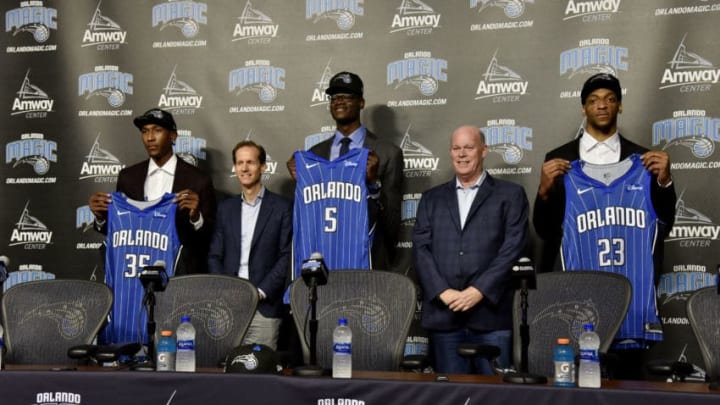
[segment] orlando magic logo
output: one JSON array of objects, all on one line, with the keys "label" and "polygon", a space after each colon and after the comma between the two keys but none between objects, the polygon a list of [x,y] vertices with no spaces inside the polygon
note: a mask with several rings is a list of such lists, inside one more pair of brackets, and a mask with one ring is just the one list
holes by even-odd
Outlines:
[{"label": "orlando magic logo", "polygon": [[55,322],[58,332],[64,339],[71,340],[76,338],[84,331],[87,317],[86,310],[82,303],[74,301],[69,301],[40,305],[27,313],[21,318],[20,323],[33,322],[40,318],[46,318]]},{"label": "orlando magic logo", "polygon": [[178,130],[176,139],[173,148],[174,153],[183,160],[192,165],[197,167],[200,159],[205,160],[206,158],[206,153],[205,149],[207,144],[206,139],[193,137],[191,131],[187,130]]},{"label": "orlando magic logo", "polygon": [[160,26],[160,32],[168,27],[177,27],[185,38],[194,38],[198,33],[200,28],[200,24],[207,24],[207,19],[206,15],[207,9],[207,4],[203,3],[195,2],[191,0],[169,0],[168,2],[159,4],[152,8],[152,27]]},{"label": "orlando magic logo", "polygon": [[666,242],[679,242],[682,247],[709,247],[711,241],[720,239],[720,226],[716,225],[710,218],[696,209],[687,206],[683,198],[684,190],[677,200],[675,210],[675,222],[673,227],[665,241]]},{"label": "orlando magic logo", "polygon": [[[478,85],[475,100],[484,99],[493,96],[495,101],[517,101],[518,97],[527,93],[528,83],[517,73],[511,69],[498,63],[496,50],[491,59],[489,64]],[[497,96],[517,96],[514,98],[502,99],[498,99]]]},{"label": "orlando magic logo", "polygon": [[574,48],[563,51],[560,55],[560,76],[569,73],[568,79],[578,75],[590,75],[598,73],[607,73],[617,76],[619,71],[628,71],[628,48],[619,46],[611,45],[609,39],[599,38],[579,40],[579,46]]},{"label": "orlando magic logo", "polygon": [[425,34],[429,34],[433,28],[438,28],[441,15],[435,13],[434,9],[425,3],[419,0],[402,0],[401,4],[398,8],[398,13],[394,15],[390,33],[405,31],[410,35]]},{"label": "orlando magic logo", "polygon": [[720,141],[720,118],[707,117],[705,110],[687,110],[683,111],[674,111],[673,118],[659,121],[653,124],[653,145],[657,145],[662,142],[666,142],[662,150],[665,150],[674,146],[680,146],[688,148],[695,157],[704,159],[709,157],[713,154],[716,142]]},{"label": "orlando magic logo", "polygon": [[583,325],[589,323],[597,326],[601,320],[599,318],[599,311],[596,304],[590,299],[582,301],[577,301],[559,302],[546,307],[535,316],[530,323],[531,325],[545,323],[554,320],[560,321],[565,324],[567,330],[563,331],[557,331],[557,335],[566,335],[571,337],[576,341],[583,329]]},{"label": "orlando magic logo", "polygon": [[26,282],[40,280],[48,280],[56,278],[55,274],[43,271],[42,265],[34,264],[20,264],[18,267],[18,271],[10,272],[2,287],[2,291],[5,292],[13,286]]},{"label": "orlando magic logo", "polygon": [[118,49],[120,45],[125,43],[127,32],[122,30],[121,26],[109,17],[103,15],[100,9],[102,0],[99,0],[97,6],[88,24],[88,29],[85,30],[81,47],[93,46],[97,45],[97,50],[103,50]]},{"label": "orlando magic logo", "polygon": [[447,60],[435,58],[432,58],[430,52],[419,51],[405,53],[405,59],[392,62],[387,65],[387,71],[386,84],[389,85],[395,84],[395,89],[407,84],[417,87],[420,92],[423,96],[431,96],[435,94],[439,88],[439,81],[447,82],[447,69],[448,65]]},{"label": "orlando magic logo", "polygon": [[81,74],[78,79],[78,96],[85,96],[86,100],[94,96],[100,96],[106,98],[109,105],[116,108],[123,105],[126,98],[126,94],[133,94],[133,74],[121,72],[117,66],[96,66],[94,72]]},{"label": "orlando magic logo", "polygon": [[405,226],[414,226],[416,217],[417,207],[420,201],[421,197],[421,193],[415,193],[411,194],[404,194],[402,198],[401,207],[401,223]]},{"label": "orlando magic logo", "polygon": [[276,99],[278,93],[278,89],[285,89],[285,69],[278,67],[271,66],[269,61],[246,61],[246,67],[233,70],[229,72],[229,92],[235,92],[236,95],[249,91],[257,94],[260,101],[266,103],[270,103]]},{"label": "orlando magic logo", "polygon": [[23,4],[31,4],[30,6],[26,6],[10,10],[6,12],[6,32],[13,31],[13,37],[23,32],[31,33],[34,39],[38,43],[44,43],[50,38],[50,30],[57,30],[57,10],[53,8],[42,7],[42,1],[34,1],[32,2],[23,2]]},{"label": "orlando magic logo", "polygon": [[305,137],[304,142],[304,149],[308,150],[315,145],[330,138],[334,136],[335,130],[335,126],[325,126],[320,128],[321,132],[309,135]]},{"label": "orlando magic logo", "polygon": [[254,353],[248,353],[250,354],[245,354],[234,357],[231,361],[230,365],[234,365],[240,363],[244,366],[246,370],[254,370],[258,367],[259,363],[257,358]]},{"label": "orlando magic logo", "polygon": [[525,11],[525,4],[528,3],[532,4],[535,0],[470,0],[470,8],[474,8],[478,7],[478,12],[481,12],[489,7],[497,7],[502,8],[505,15],[510,18],[517,18],[523,15]]},{"label": "orlando magic logo", "polygon": [[683,92],[697,92],[708,91],[712,84],[716,84],[720,78],[720,70],[714,67],[713,63],[696,53],[689,50],[685,44],[686,35],[685,33],[672,58],[668,63],[670,67],[664,70],[659,89],[663,89],[675,87],[680,87]]},{"label": "orlando magic logo", "polygon": [[194,114],[196,110],[202,107],[203,96],[198,95],[197,91],[187,83],[178,79],[176,73],[177,65],[175,65],[170,75],[163,92],[160,96],[158,103],[158,107],[170,111],[174,114],[185,115],[190,115]]},{"label": "orlando magic logo", "polygon": [[334,21],[339,29],[346,31],[351,29],[355,24],[356,16],[364,16],[363,0],[306,0],[306,19],[313,19],[313,25],[319,21],[325,19],[329,19]]},{"label": "orlando magic logo", "polygon": [[93,228],[95,217],[88,205],[84,205],[76,208],[76,229],[82,230],[83,233]]},{"label": "orlando magic logo", "polygon": [[[232,330],[234,325],[234,319],[230,308],[223,298],[218,298],[181,305],[173,310],[173,312],[166,318],[166,322],[171,322],[177,320],[183,315],[190,315],[196,327],[201,327],[210,339],[215,340],[225,339]],[[199,322],[195,323],[196,318]]]},{"label": "orlando magic logo", "polygon": [[249,44],[256,43],[268,43],[270,39],[277,36],[279,26],[273,23],[271,18],[259,10],[253,7],[249,0],[246,4],[240,17],[238,17],[239,23],[236,24],[233,33],[233,37],[232,41],[247,40]]},{"label": "orlando magic logo", "polygon": [[496,119],[488,121],[488,126],[481,129],[485,136],[485,140],[490,152],[496,153],[500,155],[505,163],[514,165],[520,163],[524,155],[525,150],[532,151],[532,128],[517,126],[514,119]]},{"label": "orlando magic logo", "polygon": [[51,112],[54,102],[48,95],[48,94],[37,86],[31,83],[29,79],[30,69],[28,69],[19,90],[16,92],[17,96],[14,100],[11,115],[26,114],[30,116],[27,118],[43,117],[47,115],[47,112]]},{"label": "orlando magic logo", "polygon": [[9,246],[24,245],[26,249],[44,249],[46,245],[51,243],[53,232],[49,230],[45,224],[35,217],[30,214],[28,207],[30,202],[28,200],[12,232]]},{"label": "orlando magic logo", "polygon": [[6,145],[6,163],[8,164],[14,160],[13,169],[21,164],[27,164],[32,166],[36,174],[43,176],[49,171],[51,162],[57,163],[57,142],[44,139],[43,134],[32,133],[21,135],[21,140],[11,142]]},{"label": "orlando magic logo", "polygon": [[660,275],[658,284],[657,293],[660,303],[664,305],[674,301],[686,301],[693,292],[698,289],[717,285],[717,275],[707,271],[706,265],[674,265],[672,272],[667,273]]},{"label": "orlando magic logo", "polygon": [[322,310],[317,319],[324,319],[326,316],[332,319],[337,319],[339,314],[355,319],[360,326],[364,334],[375,336],[384,333],[390,326],[390,317],[389,312],[384,303],[374,296],[359,298],[353,298],[345,300],[339,300],[332,303]]}]

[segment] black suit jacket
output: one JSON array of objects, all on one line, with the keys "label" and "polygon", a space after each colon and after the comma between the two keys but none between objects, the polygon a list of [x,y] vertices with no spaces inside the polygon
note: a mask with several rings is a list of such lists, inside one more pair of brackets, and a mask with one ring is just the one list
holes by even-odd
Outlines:
[{"label": "black suit jacket", "polygon": [[[370,223],[376,225],[376,232],[371,251],[373,268],[386,270],[390,269],[394,259],[400,226],[400,218],[403,171],[403,162],[402,151],[394,144],[381,140],[374,134],[367,129],[363,146],[376,152],[379,158],[378,177],[383,185],[378,199],[369,201],[369,207]],[[324,158],[329,159],[334,136],[324,141],[312,147],[310,151]]]},{"label": "black suit jacket", "polygon": [[[292,248],[292,202],[266,189],[262,201],[253,233],[249,257],[249,280],[266,294],[266,299],[260,301],[259,310],[263,316],[276,318],[282,317],[284,309],[282,299],[290,264]],[[242,214],[243,205],[242,197],[239,195],[223,201],[218,205],[217,220],[210,247],[208,268],[210,273],[237,276],[240,264],[241,250]]]},{"label": "black suit jacket", "polygon": [[[562,226],[565,210],[565,191],[563,179],[561,175],[556,180],[547,200],[543,201],[537,195],[534,203],[533,224],[537,233],[544,241],[540,263],[538,269],[540,271],[551,271],[555,269],[555,264],[560,248],[562,237]],[[656,243],[654,256],[656,276],[661,267],[663,252],[663,240],[674,224],[676,196],[674,185],[664,188],[658,186],[657,178],[653,176],[651,192],[652,203],[660,222],[658,226],[660,243]],[[545,157],[545,161],[560,158],[572,161],[580,159],[580,137],[549,152]],[[620,136],[620,160],[623,160],[633,153],[643,154],[649,150]]]},{"label": "black suit jacket", "polygon": [[[172,189],[172,193],[185,189],[190,189],[199,194],[200,202],[200,209],[203,219],[203,226],[196,231],[190,221],[188,210],[178,210],[176,217],[176,228],[179,239],[183,246],[175,271],[175,275],[207,272],[207,254],[211,233],[215,222],[216,200],[214,188],[211,178],[199,169],[178,158]],[[144,200],[144,185],[150,160],[146,160],[132,166],[125,168],[119,173],[116,190],[135,200]],[[102,231],[106,234],[106,225]]]}]

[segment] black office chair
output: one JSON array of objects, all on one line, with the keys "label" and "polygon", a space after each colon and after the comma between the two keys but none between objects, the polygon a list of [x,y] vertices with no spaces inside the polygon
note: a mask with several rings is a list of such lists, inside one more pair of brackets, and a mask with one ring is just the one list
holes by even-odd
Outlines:
[{"label": "black office chair", "polygon": [[[403,356],[407,335],[416,308],[416,291],[414,283],[407,277],[400,274],[378,270],[337,270],[330,272],[327,284],[317,288],[317,318],[318,324],[317,347],[317,365],[325,369],[330,369],[332,365],[332,335],[339,318],[346,317],[352,332],[352,357],[354,370],[367,370],[388,371],[399,370]],[[300,337],[305,362],[309,365],[309,329],[307,325],[309,318],[308,288],[302,279],[298,279],[291,285],[291,306],[294,321]]]},{"label": "black office chair", "polygon": [[183,315],[189,315],[196,332],[195,350],[196,350],[196,367],[218,367],[225,358],[229,351],[241,344],[258,306],[258,293],[256,287],[248,281],[234,276],[197,274],[171,278],[165,291],[156,294],[155,316],[157,324],[155,342],[159,341],[161,330],[170,330],[175,332]]},{"label": "black office chair", "polygon": [[[601,341],[599,352],[603,354],[607,352],[628,311],[632,292],[631,284],[627,278],[619,274],[597,271],[568,271],[537,274],[537,289],[528,291],[528,321],[530,337],[528,352],[528,373],[554,377],[553,351],[556,345],[557,338],[564,337],[569,338],[576,351],[578,350],[578,339],[585,323],[593,323]],[[513,319],[514,323],[513,360],[516,365],[520,363],[521,352],[520,335],[520,292],[516,292],[513,305]]]},{"label": "black office chair", "polygon": [[69,347],[92,343],[106,319],[113,301],[112,291],[103,283],[84,280],[54,279],[34,281],[18,284],[7,290],[2,299],[2,309],[5,333],[4,341],[7,348],[6,362],[12,364],[36,364],[69,365],[77,364],[76,360],[70,359],[67,354]]},{"label": "black office chair", "polygon": [[711,389],[720,389],[720,296],[716,287],[708,287],[696,290],[689,298],[686,305],[688,318],[699,345],[706,371],[706,378],[711,382]]}]

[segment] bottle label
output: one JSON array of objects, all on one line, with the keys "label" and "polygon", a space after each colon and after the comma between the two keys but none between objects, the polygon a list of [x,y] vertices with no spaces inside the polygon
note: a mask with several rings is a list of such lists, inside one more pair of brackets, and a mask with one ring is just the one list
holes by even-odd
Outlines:
[{"label": "bottle label", "polygon": [[598,350],[588,349],[580,349],[579,353],[580,355],[580,360],[583,361],[599,362]]},{"label": "bottle label", "polygon": [[351,354],[351,343],[334,343],[333,347],[334,353],[349,354]]},{"label": "bottle label", "polygon": [[185,350],[187,351],[191,350],[195,351],[194,344],[194,340],[178,340],[177,345],[177,349],[180,350]]},{"label": "bottle label", "polygon": [[562,361],[555,361],[555,381],[562,383],[575,383],[574,369],[574,365],[572,362]]}]

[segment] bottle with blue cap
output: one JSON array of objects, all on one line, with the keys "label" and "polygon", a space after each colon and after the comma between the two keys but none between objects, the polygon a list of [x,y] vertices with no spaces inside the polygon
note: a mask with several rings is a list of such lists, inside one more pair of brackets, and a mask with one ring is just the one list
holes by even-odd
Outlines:
[{"label": "bottle with blue cap", "polygon": [[181,316],[181,322],[176,331],[177,345],[177,349],[175,361],[175,370],[179,372],[195,372],[196,368],[195,343],[196,332],[195,329],[190,321],[190,316]]},{"label": "bottle with blue cap", "polygon": [[332,372],[332,378],[351,378],[352,374],[352,332],[347,323],[347,318],[340,318],[336,327],[333,333],[333,349]]}]

